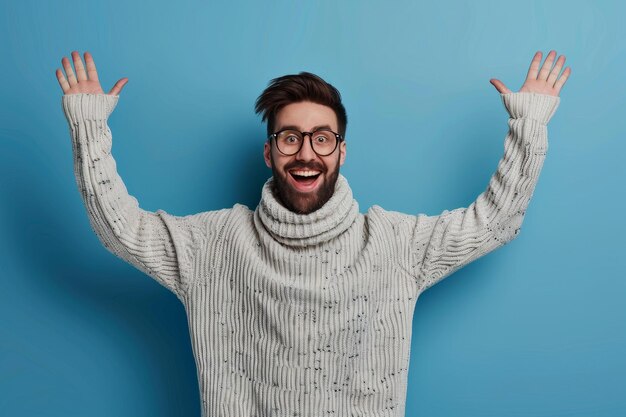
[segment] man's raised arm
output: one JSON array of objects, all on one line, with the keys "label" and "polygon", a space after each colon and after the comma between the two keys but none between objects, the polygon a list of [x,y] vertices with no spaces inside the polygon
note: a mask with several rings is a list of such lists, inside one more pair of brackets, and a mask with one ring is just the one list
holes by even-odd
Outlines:
[{"label": "man's raised arm", "polygon": [[120,90],[126,81],[120,80],[108,94],[104,94],[98,81],[94,63],[89,53],[85,53],[89,79],[87,79],[80,56],[76,51],[72,54],[77,73],[76,78],[66,57],[61,60],[68,76],[67,81],[61,72],[57,69],[57,77],[65,94],[62,98],[62,106],[69,125],[72,140],[76,180],[93,230],[103,244],[109,251],[155,279],[174,293],[182,301],[187,287],[183,277],[188,276],[190,249],[203,234],[203,223],[206,217],[217,212],[208,212],[181,217],[171,215],[162,210],[153,213],[140,208],[137,199],[129,194],[116,169],[116,163],[111,154],[112,136],[106,120],[117,104]]},{"label": "man's raised arm", "polygon": [[541,53],[537,52],[533,59],[525,82],[519,92],[511,92],[498,80],[492,79],[492,84],[499,90],[504,105],[510,116],[508,121],[509,129],[504,144],[504,154],[486,190],[478,196],[476,200],[466,208],[459,208],[451,211],[445,210],[438,216],[418,215],[412,237],[412,264],[422,292],[472,261],[502,246],[517,237],[540,174],[548,148],[547,135],[547,125],[560,103],[558,93],[571,71],[568,66],[557,82],[558,76],[565,59],[562,55],[551,72],[550,70],[556,54],[551,52],[540,72]]}]

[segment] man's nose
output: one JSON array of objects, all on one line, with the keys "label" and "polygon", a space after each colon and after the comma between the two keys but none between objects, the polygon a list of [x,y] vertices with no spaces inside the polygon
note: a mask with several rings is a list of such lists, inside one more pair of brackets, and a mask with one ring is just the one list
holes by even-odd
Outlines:
[{"label": "man's nose", "polygon": [[296,155],[297,160],[312,160],[316,159],[317,155],[312,148],[312,144],[310,139],[310,135],[306,134],[303,139],[303,143],[299,151]]}]

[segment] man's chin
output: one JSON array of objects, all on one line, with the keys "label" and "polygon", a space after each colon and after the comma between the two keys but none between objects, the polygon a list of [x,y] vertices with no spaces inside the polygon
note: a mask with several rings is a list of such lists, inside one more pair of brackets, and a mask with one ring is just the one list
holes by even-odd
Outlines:
[{"label": "man's chin", "polygon": [[324,181],[321,177],[315,187],[309,190],[300,190],[292,181],[288,181],[291,191],[285,194],[288,194],[284,197],[290,201],[291,210],[299,214],[308,214],[320,208],[325,202],[320,201],[320,196],[324,182]]},{"label": "man's chin", "polygon": [[[298,189],[294,182],[295,180],[286,177],[274,172],[274,194],[284,207],[298,214],[309,214],[321,208],[333,195],[338,173],[332,173],[330,178],[335,180],[331,186],[326,173],[321,173],[315,188],[305,191]],[[291,176],[288,172],[286,175]]]}]

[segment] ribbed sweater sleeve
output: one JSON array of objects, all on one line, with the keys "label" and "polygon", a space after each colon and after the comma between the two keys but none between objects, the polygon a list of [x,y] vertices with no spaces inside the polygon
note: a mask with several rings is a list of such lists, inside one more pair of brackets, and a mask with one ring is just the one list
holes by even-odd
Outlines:
[{"label": "ribbed sweater sleeve", "polygon": [[130,195],[117,172],[116,163],[111,153],[112,145],[112,134],[106,121],[118,102],[118,96],[106,94],[72,94],[62,96],[62,106],[69,125],[72,141],[74,168],[77,183],[92,228],[103,245],[112,253],[150,276],[174,293],[182,302],[186,284],[181,277],[190,275],[188,271],[192,244],[201,230],[200,226],[195,225],[196,216],[177,217],[158,209],[156,213],[141,209],[136,198]]},{"label": "ribbed sweater sleeve", "polygon": [[509,130],[504,141],[504,154],[489,182],[487,189],[482,193],[466,208],[458,208],[451,211],[445,210],[438,216],[417,215],[412,242],[413,263],[416,267],[417,278],[422,291],[430,287],[472,261],[506,244],[518,236],[527,208],[531,199],[542,168],[548,147],[547,134],[547,125],[559,105],[560,97],[551,95],[522,92],[501,94],[501,98],[510,117],[508,121]]}]

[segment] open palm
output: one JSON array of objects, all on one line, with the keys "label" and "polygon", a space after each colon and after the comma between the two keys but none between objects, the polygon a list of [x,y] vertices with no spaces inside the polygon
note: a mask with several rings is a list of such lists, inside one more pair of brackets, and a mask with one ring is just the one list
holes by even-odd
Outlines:
[{"label": "open palm", "polygon": [[[559,76],[565,60],[565,56],[560,56],[552,69],[552,67],[557,51],[551,50],[540,70],[539,67],[542,57],[542,51],[536,52],[532,60],[526,79],[519,92],[531,92],[558,96],[563,86],[571,73],[571,67],[566,67],[562,74]],[[500,93],[505,94],[512,92],[498,79],[489,80]]]},{"label": "open palm", "polygon": [[[67,77],[65,77],[62,70],[57,67],[56,76],[64,94],[76,94],[80,93],[103,94],[104,92],[101,87],[93,58],[89,52],[84,53],[85,58],[86,70],[81,59],[80,54],[75,50],[71,54],[76,71],[76,75],[74,72],[68,58],[64,56],[61,61]],[[108,94],[113,95],[119,95],[124,85],[129,81],[126,77],[117,81]]]}]

